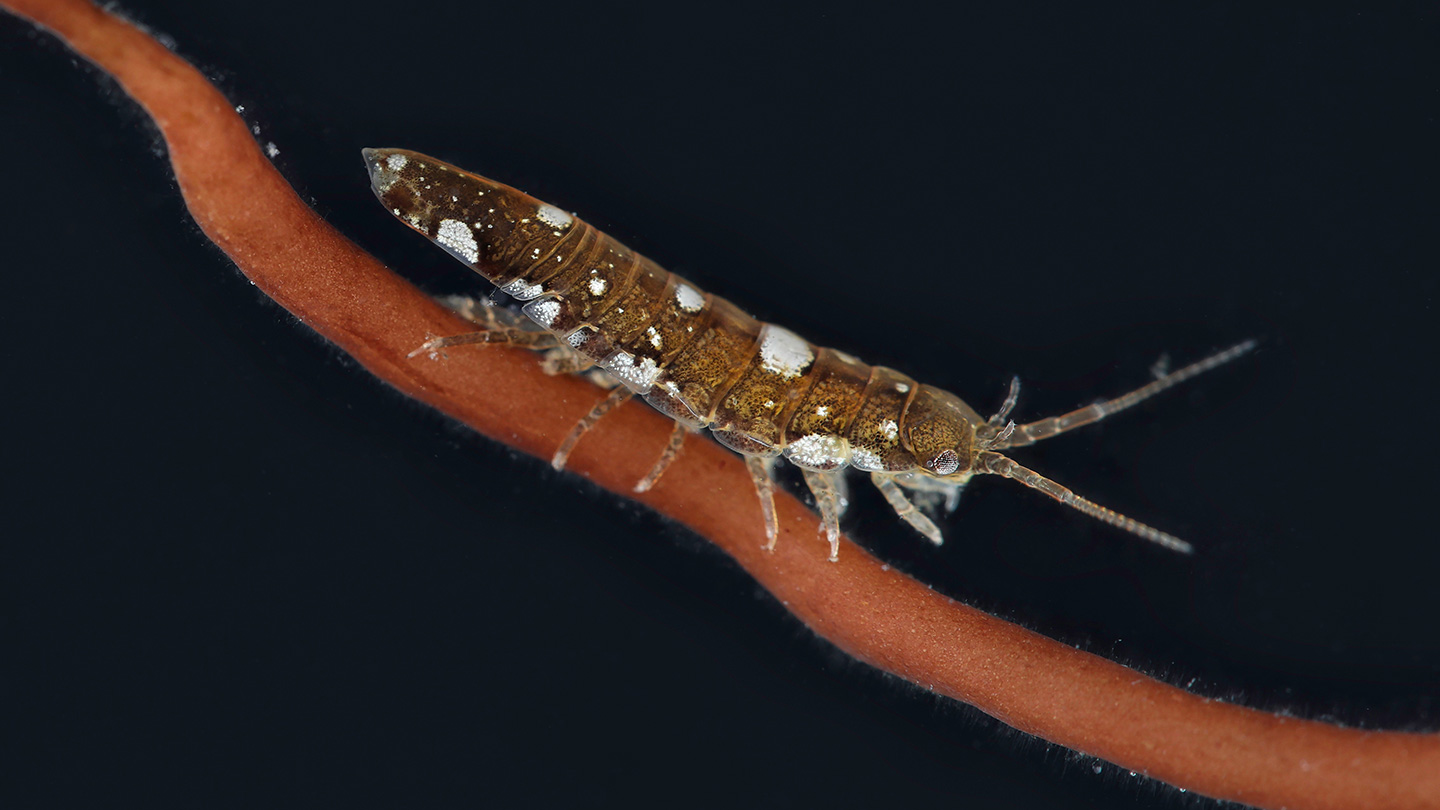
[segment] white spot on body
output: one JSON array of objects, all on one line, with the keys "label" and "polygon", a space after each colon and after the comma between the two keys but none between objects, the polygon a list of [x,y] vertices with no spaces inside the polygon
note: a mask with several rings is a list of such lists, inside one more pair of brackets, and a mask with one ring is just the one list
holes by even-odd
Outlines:
[{"label": "white spot on body", "polygon": [[815,409],[815,413],[817,416],[824,417],[828,416],[829,410],[829,406],[819,406]]},{"label": "white spot on body", "polygon": [[861,447],[851,447],[850,464],[859,470],[872,472],[885,471],[879,455],[872,450]]},{"label": "white spot on body", "polygon": [[798,466],[821,470],[830,470],[843,466],[850,461],[852,453],[848,441],[842,437],[830,435],[810,434],[790,442],[783,452],[787,459]]},{"label": "white spot on body", "polygon": [[910,385],[903,383],[897,383],[894,389],[900,393],[908,393],[910,389]]},{"label": "white spot on body", "polygon": [[539,325],[548,329],[554,322],[560,311],[561,306],[558,300],[548,298],[526,305],[523,309],[526,315]]},{"label": "white spot on body", "polygon": [[609,357],[602,363],[602,367],[635,392],[644,394],[650,390],[661,371],[652,358],[644,358],[638,361],[629,352],[619,351]]},{"label": "white spot on body", "polygon": [[607,280],[597,277],[589,280],[588,285],[589,292],[594,296],[599,296],[603,295],[607,287]]},{"label": "white spot on body", "polygon": [[702,293],[687,284],[679,283],[675,290],[675,299],[682,310],[688,313],[700,312],[704,305],[704,297]]},{"label": "white spot on body", "polygon": [[387,167],[392,171],[400,171],[408,164],[408,158],[402,154],[392,154],[386,160]]},{"label": "white spot on body", "polygon": [[881,433],[889,440],[893,441],[898,437],[898,424],[893,420],[887,419],[881,423],[880,428]]},{"label": "white spot on body", "polygon": [[656,328],[652,326],[647,328],[647,332],[646,333],[652,346],[656,349],[662,349],[662,337]]},{"label": "white spot on body", "polygon": [[544,291],[541,284],[530,284],[522,279],[517,279],[501,287],[501,291],[519,300],[528,301],[540,296]]},{"label": "white spot on body", "polygon": [[573,220],[572,216],[558,207],[548,204],[542,204],[537,211],[536,218],[553,228],[563,229],[572,224]]},{"label": "white spot on body", "polygon": [[445,219],[440,222],[435,238],[436,242],[467,262],[472,264],[478,262],[478,247],[470,227],[462,221],[451,219]]},{"label": "white spot on body", "polygon": [[814,353],[808,343],[793,333],[772,324],[766,324],[762,330],[760,352],[762,368],[788,379],[800,376],[810,367],[814,360]]}]

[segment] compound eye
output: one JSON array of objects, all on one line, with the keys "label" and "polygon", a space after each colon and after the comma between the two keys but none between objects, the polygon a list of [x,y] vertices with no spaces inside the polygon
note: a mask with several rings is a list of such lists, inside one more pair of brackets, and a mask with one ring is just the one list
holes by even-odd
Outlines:
[{"label": "compound eye", "polygon": [[953,450],[947,449],[936,455],[930,462],[929,467],[935,474],[943,476],[952,474],[958,470],[960,466],[960,460],[958,454]]}]

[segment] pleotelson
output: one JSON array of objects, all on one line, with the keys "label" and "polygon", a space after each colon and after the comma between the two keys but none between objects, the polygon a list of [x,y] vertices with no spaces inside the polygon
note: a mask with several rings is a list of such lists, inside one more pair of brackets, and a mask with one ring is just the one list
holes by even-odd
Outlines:
[{"label": "pleotelson", "polygon": [[843,353],[816,347],[782,327],[759,322],[728,302],[667,271],[574,216],[509,187],[416,153],[393,150],[372,166],[377,191],[390,211],[524,304],[523,311],[662,412],[695,428],[709,428],[719,441],[737,451],[756,456],[784,455],[799,466],[829,471],[850,464],[871,471],[909,470],[918,463],[902,446],[895,419],[922,386],[893,370],[870,366]]}]

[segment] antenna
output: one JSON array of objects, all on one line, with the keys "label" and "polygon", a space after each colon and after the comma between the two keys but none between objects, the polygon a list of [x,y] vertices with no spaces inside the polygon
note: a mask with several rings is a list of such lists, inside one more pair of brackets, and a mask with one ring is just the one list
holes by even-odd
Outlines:
[{"label": "antenna", "polygon": [[975,472],[985,474],[995,474],[1015,480],[1089,516],[1112,525],[1171,550],[1184,554],[1191,554],[1195,551],[1190,544],[1172,535],[1154,528],[1076,495],[1071,490],[1040,474],[1016,463],[1002,454],[988,450],[982,450],[977,457]]}]

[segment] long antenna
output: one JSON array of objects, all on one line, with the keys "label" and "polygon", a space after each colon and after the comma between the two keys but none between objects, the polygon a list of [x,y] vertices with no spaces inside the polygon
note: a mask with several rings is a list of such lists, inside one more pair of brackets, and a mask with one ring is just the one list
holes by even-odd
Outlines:
[{"label": "long antenna", "polygon": [[975,472],[1000,475],[1017,481],[1089,516],[1112,525],[1171,550],[1184,554],[1191,554],[1194,550],[1190,544],[1172,535],[1154,528],[1076,495],[1071,490],[1040,474],[1016,463],[1002,454],[988,450],[982,450],[977,457]]}]

